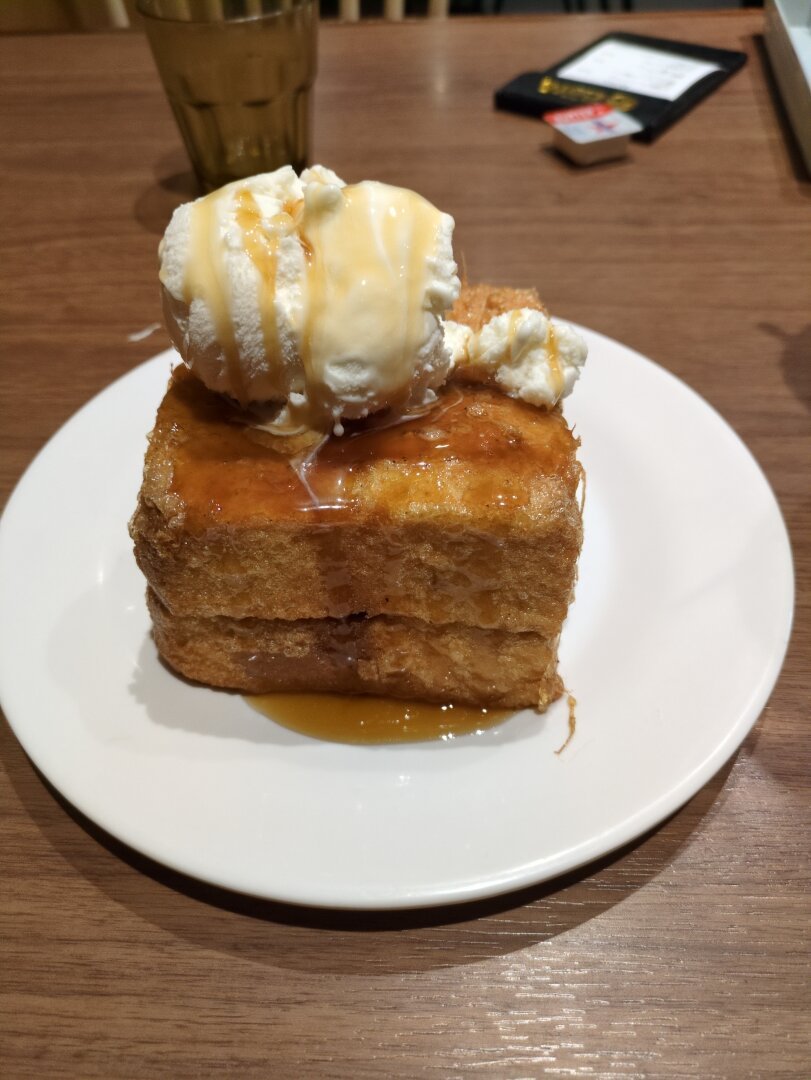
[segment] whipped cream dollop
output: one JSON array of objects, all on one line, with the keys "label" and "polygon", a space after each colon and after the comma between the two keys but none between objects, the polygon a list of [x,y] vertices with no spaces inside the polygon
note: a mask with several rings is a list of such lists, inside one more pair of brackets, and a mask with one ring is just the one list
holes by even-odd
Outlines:
[{"label": "whipped cream dollop", "polygon": [[495,316],[478,331],[462,324],[448,320],[444,326],[445,336],[451,355],[451,362],[455,375],[466,381],[488,383],[510,396],[540,407],[551,407],[571,392],[587,356],[587,346],[582,337],[568,324],[549,318],[544,312],[528,307]]},{"label": "whipped cream dollop", "polygon": [[242,404],[277,403],[272,422],[280,431],[306,427],[341,432],[341,418],[358,418],[387,407],[409,410],[430,404],[452,365],[441,316],[458,297],[460,285],[452,249],[453,219],[412,191],[370,181],[348,186],[331,171],[317,165],[298,176],[290,166],[235,182],[176,210],[159,248],[165,317],[172,340],[186,364],[211,390],[230,395]]}]

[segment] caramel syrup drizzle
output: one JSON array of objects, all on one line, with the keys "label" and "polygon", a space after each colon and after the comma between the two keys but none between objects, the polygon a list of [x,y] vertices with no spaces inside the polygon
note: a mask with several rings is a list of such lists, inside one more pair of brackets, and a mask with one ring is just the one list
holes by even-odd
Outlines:
[{"label": "caramel syrup drizzle", "polygon": [[279,338],[275,307],[275,295],[280,234],[278,228],[273,227],[280,215],[270,221],[267,229],[255,197],[249,189],[243,187],[236,196],[236,221],[242,232],[246,250],[259,275],[259,306],[264,348],[267,356],[279,355]]},{"label": "caramel syrup drizzle", "polygon": [[208,196],[195,203],[192,211],[190,245],[184,276],[184,299],[189,305],[194,299],[205,298],[213,322],[216,336],[222,347],[226,360],[229,382],[237,399],[244,404],[247,400],[230,310],[231,290],[222,255],[223,246],[219,216],[219,200],[213,196]]}]

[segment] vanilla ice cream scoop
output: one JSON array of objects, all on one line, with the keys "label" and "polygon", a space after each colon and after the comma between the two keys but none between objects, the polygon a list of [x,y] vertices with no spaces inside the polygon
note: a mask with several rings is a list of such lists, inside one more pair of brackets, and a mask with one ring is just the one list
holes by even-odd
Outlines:
[{"label": "vanilla ice cream scoop", "polygon": [[441,317],[457,298],[460,286],[452,250],[453,219],[410,190],[369,181],[347,186],[330,170],[317,166],[297,176],[290,167],[235,182],[176,210],[159,248],[167,327],[184,361],[211,390],[230,395],[241,403],[277,403],[280,430],[304,427],[341,432],[341,418],[359,418],[389,406],[408,410],[429,403],[447,375],[451,361],[444,339]]}]

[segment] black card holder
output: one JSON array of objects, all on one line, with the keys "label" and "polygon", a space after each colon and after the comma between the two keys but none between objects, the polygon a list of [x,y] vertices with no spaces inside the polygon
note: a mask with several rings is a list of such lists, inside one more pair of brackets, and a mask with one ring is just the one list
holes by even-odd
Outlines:
[{"label": "black card holder", "polygon": [[[652,141],[743,66],[747,58],[745,53],[629,33],[617,32],[605,35],[543,71],[528,72],[518,76],[496,91],[494,98],[496,108],[537,117],[550,110],[589,104],[605,103],[636,118],[642,125],[642,130],[632,137],[645,142]],[[612,41],[717,64],[719,69],[708,73],[673,101],[630,92],[613,87],[564,79],[557,75],[559,71],[599,45]]]}]

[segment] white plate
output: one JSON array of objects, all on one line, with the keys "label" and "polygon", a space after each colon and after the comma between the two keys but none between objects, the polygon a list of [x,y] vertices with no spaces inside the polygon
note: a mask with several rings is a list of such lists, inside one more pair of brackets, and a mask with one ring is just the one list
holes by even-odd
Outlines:
[{"label": "white plate", "polygon": [[490,732],[448,742],[359,747],[317,741],[289,732],[251,709],[239,696],[188,686],[160,666],[149,633],[142,578],[132,558],[126,524],[135,504],[145,442],[173,360],[167,352],[130,373],[86,405],[45,447],[22,479],[5,512],[0,533],[0,690],[9,721],[29,756],[57,789],[85,815],[123,842],[164,864],[217,885],[276,900],[349,908],[405,908],[488,896],[553,877],[609,852],[657,824],[694,794],[734,752],[756,720],[777,677],[791,628],[793,582],[790,551],[780,511],[761,471],[736,435],[695,393],[639,354],[586,330],[591,359],[566,411],[579,433],[588,480],[584,545],[577,594],[561,643],[561,671],[578,702],[576,736],[560,757],[555,754],[567,731],[567,705],[560,701],[542,718],[523,712]]}]

